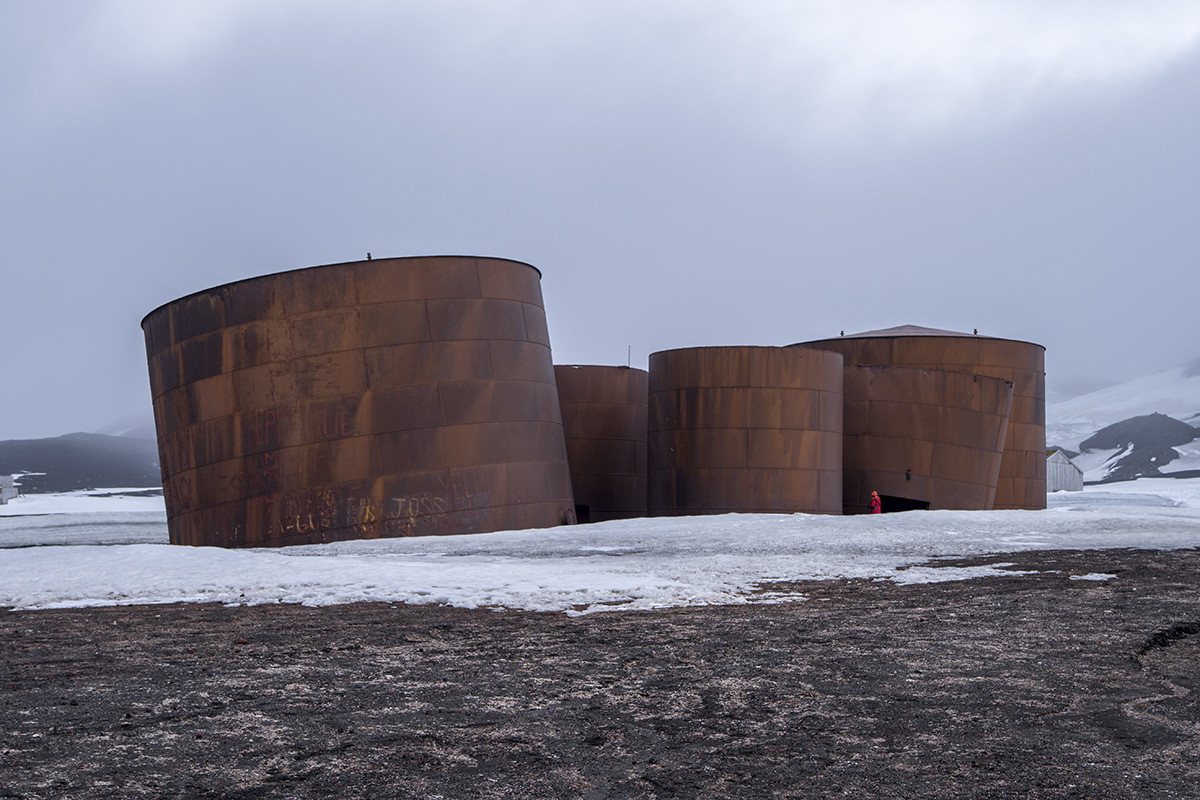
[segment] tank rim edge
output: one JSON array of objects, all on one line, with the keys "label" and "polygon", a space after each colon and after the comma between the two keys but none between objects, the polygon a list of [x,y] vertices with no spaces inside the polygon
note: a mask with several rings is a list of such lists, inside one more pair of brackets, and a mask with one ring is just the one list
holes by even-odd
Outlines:
[{"label": "tank rim edge", "polygon": [[[747,350],[769,351],[774,350],[783,351],[794,347],[797,345],[703,345],[699,346],[689,346],[677,348],[670,348],[649,353],[649,358],[662,354],[689,351]],[[834,352],[832,351],[820,351],[824,352]],[[833,353],[840,356],[840,353]]]},{"label": "tank rim edge", "polygon": [[899,334],[901,335],[877,336],[859,336],[829,337],[821,339],[788,344],[782,347],[790,348],[814,347],[823,343],[853,340],[902,339],[970,340],[985,340],[1007,342],[1032,346],[1046,350],[1045,345],[1025,340],[994,336],[968,334],[958,335],[941,335]]},{"label": "tank rim edge", "polygon": [[554,368],[589,369],[587,368],[610,369],[616,369],[643,372],[648,371],[639,367],[633,367],[629,365],[586,364],[572,363],[567,364],[554,364]]},{"label": "tank rim edge", "polygon": [[537,273],[539,280],[544,277],[542,271],[537,267],[527,262],[512,258],[497,256],[444,253],[407,256],[387,256],[376,258],[321,264],[282,270],[252,276],[197,290],[161,304],[145,314],[140,323],[140,327],[144,332],[148,320],[165,309],[180,302],[206,294],[219,291],[245,282],[319,269],[378,261],[394,260],[413,261],[424,259],[451,258],[485,259],[495,261],[505,261],[528,267]]}]

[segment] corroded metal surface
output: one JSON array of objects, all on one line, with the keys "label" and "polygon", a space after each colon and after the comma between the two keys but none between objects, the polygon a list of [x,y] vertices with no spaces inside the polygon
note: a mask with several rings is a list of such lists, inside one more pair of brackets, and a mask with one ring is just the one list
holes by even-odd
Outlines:
[{"label": "corroded metal surface", "polygon": [[845,513],[867,513],[871,490],[884,497],[885,511],[893,498],[909,501],[911,505],[936,509],[989,509],[993,507],[1013,393],[1013,383],[1004,379],[921,368],[850,366],[844,372],[844,421],[843,484]]},{"label": "corroded metal surface", "polygon": [[831,350],[843,355],[847,366],[867,365],[917,367],[967,373],[1006,379],[1014,384],[1012,405],[998,480],[994,507],[998,509],[1044,509],[1046,504],[1045,405],[1045,348],[1033,343],[909,326],[802,343],[793,347]]},{"label": "corroded metal surface", "polygon": [[647,507],[647,409],[648,375],[646,371],[627,367],[558,365],[555,371],[577,517],[582,522],[645,516]]},{"label": "corroded metal surface", "polygon": [[806,512],[840,514],[842,509],[842,359],[837,354],[797,348],[753,347],[698,347],[660,352],[650,355],[648,511],[660,515],[737,512]]},{"label": "corroded metal surface", "polygon": [[493,258],[427,257],[362,261],[267,275],[199,292],[156,309],[143,319],[171,538],[174,543],[228,546],[273,546],[353,538],[471,532],[551,526],[573,519],[573,503],[538,270],[524,263]]}]

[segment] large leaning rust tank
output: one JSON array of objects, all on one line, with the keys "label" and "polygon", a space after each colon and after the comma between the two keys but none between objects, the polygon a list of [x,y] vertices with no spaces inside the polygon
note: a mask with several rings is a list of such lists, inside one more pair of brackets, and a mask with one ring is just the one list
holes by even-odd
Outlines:
[{"label": "large leaning rust tank", "polygon": [[499,258],[448,256],[378,259],[302,269],[253,278],[198,292],[160,307],[143,319],[171,542],[183,545],[273,546],[358,538],[463,533],[551,526],[574,520],[574,506],[538,269],[527,264]]},{"label": "large leaning rust tank", "polygon": [[842,513],[842,358],[836,353],[796,348],[733,346],[688,348],[652,353],[649,362],[649,416],[648,513],[666,515],[738,512]]},{"label": "large leaning rust tank", "polygon": [[906,325],[897,327],[796,344],[796,349],[815,348],[841,353],[847,366],[907,367],[957,372],[1006,380],[1013,384],[1011,407],[1006,430],[1004,447],[997,479],[993,507],[997,509],[1045,509],[1046,503],[1045,409],[1045,347],[1034,343]]},{"label": "large leaning rust tank", "polygon": [[645,516],[647,507],[647,371],[628,367],[589,365],[556,365],[555,372],[578,522],[592,522]]},{"label": "large leaning rust tank", "polygon": [[868,366],[850,366],[844,372],[844,417],[843,472],[844,512],[850,514],[868,512],[871,492],[878,491],[884,510],[939,509],[989,510],[993,507],[1013,393],[1013,383],[1006,379],[920,368]]}]

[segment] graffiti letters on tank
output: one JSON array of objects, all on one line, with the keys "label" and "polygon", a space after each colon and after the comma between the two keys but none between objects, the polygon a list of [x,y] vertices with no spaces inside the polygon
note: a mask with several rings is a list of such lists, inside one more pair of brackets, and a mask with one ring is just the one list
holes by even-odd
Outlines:
[{"label": "graffiti letters on tank", "polygon": [[348,437],[353,435],[352,423],[347,412],[343,410],[337,411],[323,410],[320,415],[320,420],[318,428],[320,437],[324,439],[335,439]]}]

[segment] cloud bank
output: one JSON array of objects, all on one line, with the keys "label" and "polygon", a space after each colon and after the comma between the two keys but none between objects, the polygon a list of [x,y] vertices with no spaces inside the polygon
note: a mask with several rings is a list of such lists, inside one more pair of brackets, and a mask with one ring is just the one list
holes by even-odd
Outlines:
[{"label": "cloud bank", "polygon": [[[651,107],[715,99],[721,114],[775,137],[804,144],[919,139],[964,129],[983,130],[1059,104],[1118,90],[1161,71],[1200,45],[1200,5],[1178,0],[1160,0],[1133,5],[1115,2],[995,2],[991,0],[848,0],[841,2],[769,0],[741,3],[667,1],[651,4],[623,0],[582,6],[537,0],[448,0],[436,3],[388,3],[366,0],[339,3],[215,0],[163,4],[152,0],[115,0],[99,5],[80,33],[115,68],[168,72],[220,55],[222,45],[234,37],[263,35],[279,25],[315,24],[332,36],[362,35],[367,45],[392,38],[400,47],[428,47],[449,71],[473,72],[491,62],[512,73],[509,94],[555,98],[565,106],[591,105],[612,111],[632,102]],[[587,85],[586,96],[571,96],[571,88]]]}]

